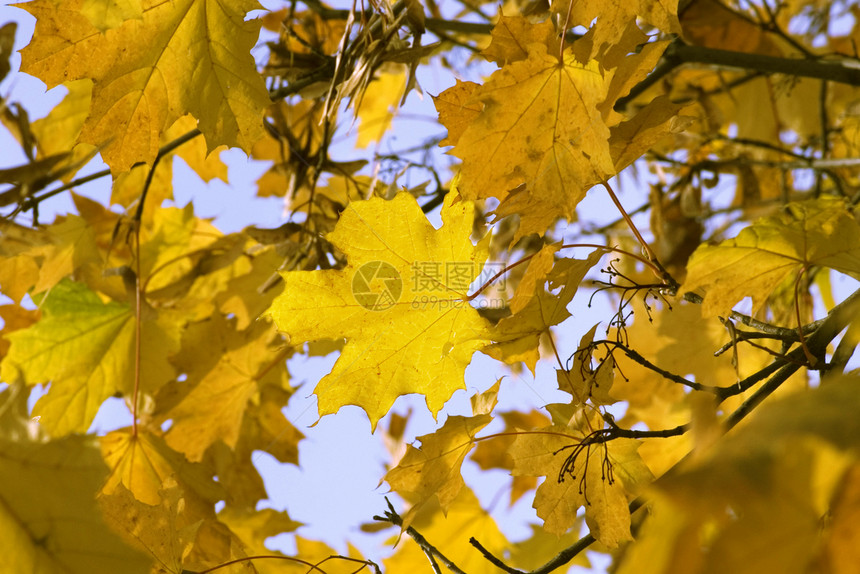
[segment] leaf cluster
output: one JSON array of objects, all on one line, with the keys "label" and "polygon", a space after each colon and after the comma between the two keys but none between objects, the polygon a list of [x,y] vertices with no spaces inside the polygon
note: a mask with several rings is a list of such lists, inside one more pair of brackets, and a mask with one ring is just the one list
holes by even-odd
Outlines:
[{"label": "leaf cluster", "polygon": [[[35,0],[18,6],[35,18],[35,30],[15,69],[16,24],[0,26],[0,81],[25,73],[67,93],[45,117],[33,121],[21,97],[0,95],[0,118],[10,148],[0,172],[0,482],[0,535],[10,543],[0,565],[14,572],[360,572],[546,573],[588,563],[586,547],[609,555],[615,572],[856,572],[858,557],[858,380],[851,361],[860,336],[860,292],[845,285],[860,278],[858,64],[860,13],[847,3],[718,0],[613,2],[573,0],[493,2],[376,1],[343,10],[310,0],[284,2],[263,11],[255,1]],[[340,551],[296,534],[303,524],[267,506],[272,497],[255,463],[261,451],[282,464],[298,465],[304,435],[284,413],[305,373],[287,371],[288,359],[331,354],[338,358],[312,389],[320,418],[357,406],[391,452],[383,479],[396,497],[364,530],[388,532],[395,544],[385,552]],[[252,194],[281,201],[286,215],[278,228],[264,228],[257,212],[242,230],[227,232],[174,201],[174,161],[178,156],[203,182],[228,181],[228,147],[266,164]],[[538,518],[523,540],[510,540],[469,465],[488,475],[503,471],[508,505],[528,497]],[[450,78],[433,98],[427,138],[404,137],[429,73]],[[471,370],[471,414],[453,414],[477,352],[509,377]],[[438,422],[409,445],[415,423],[400,409],[409,394]],[[270,550],[267,538],[290,535],[295,553]],[[529,376],[542,399],[531,409],[521,398]],[[107,428],[100,421],[111,408],[127,423]],[[92,184],[109,181],[110,193],[92,200]],[[601,322],[584,321],[591,306]]]}]

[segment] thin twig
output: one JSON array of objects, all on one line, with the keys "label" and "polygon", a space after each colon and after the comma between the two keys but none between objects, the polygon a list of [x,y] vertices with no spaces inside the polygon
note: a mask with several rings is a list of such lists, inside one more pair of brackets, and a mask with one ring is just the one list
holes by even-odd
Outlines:
[{"label": "thin twig", "polygon": [[[455,574],[467,574],[457,566],[417,531],[413,527],[409,526],[404,530],[419,546],[425,553],[437,559]],[[396,511],[390,501],[386,498],[388,509],[383,517],[377,515],[373,517],[374,520],[391,523],[402,528],[403,524],[403,520]]]}]

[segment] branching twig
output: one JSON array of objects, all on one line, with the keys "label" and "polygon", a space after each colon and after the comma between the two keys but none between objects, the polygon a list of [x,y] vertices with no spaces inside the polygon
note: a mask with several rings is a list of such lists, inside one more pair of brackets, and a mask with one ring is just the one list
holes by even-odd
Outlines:
[{"label": "branching twig", "polygon": [[[437,559],[455,574],[467,574],[430,543],[418,532],[413,527],[409,526],[404,530],[431,559],[431,565],[435,563],[435,559]],[[384,517],[376,515],[372,518],[378,521],[387,522],[402,527],[403,525],[403,520],[396,511],[390,501],[386,498],[388,506]]]}]

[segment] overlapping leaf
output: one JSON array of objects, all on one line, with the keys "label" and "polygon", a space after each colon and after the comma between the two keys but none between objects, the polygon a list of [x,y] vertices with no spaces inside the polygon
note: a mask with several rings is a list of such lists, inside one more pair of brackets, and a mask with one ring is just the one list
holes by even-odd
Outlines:
[{"label": "overlapping leaf", "polygon": [[[514,475],[547,476],[535,495],[534,506],[549,532],[562,535],[575,523],[578,510],[584,507],[586,522],[595,538],[608,547],[613,548],[623,542],[631,539],[628,503],[629,492],[654,478],[636,452],[639,443],[628,439],[614,440],[606,443],[580,446],[587,434],[567,426],[554,425],[541,430],[519,435],[509,451],[515,462],[513,471]],[[573,457],[567,472],[561,472],[566,464],[566,457]]]},{"label": "overlapping leaf", "polygon": [[763,218],[741,231],[736,238],[727,240],[716,246],[703,245],[698,248],[688,263],[688,276],[683,288],[687,291],[702,289],[706,292],[702,310],[705,315],[727,315],[731,308],[746,296],[751,296],[754,312],[758,311],[778,285],[788,279],[795,280],[799,274],[813,266],[827,267],[854,276],[860,274],[860,225],[841,200],[823,198],[789,205],[783,213]]},{"label": "overlapping leaf", "polygon": [[[102,403],[116,393],[131,394],[134,377],[134,311],[129,305],[115,302],[103,303],[98,295],[77,282],[63,281],[53,288],[42,303],[43,318],[31,327],[10,334],[11,347],[0,369],[5,381],[22,381],[29,385],[52,382],[49,392],[40,399],[34,408],[34,415],[41,416],[41,423],[54,435],[86,431]],[[171,335],[172,329],[166,329],[154,318],[145,318],[142,323],[142,361],[147,367],[140,372],[143,388],[153,390],[173,377],[173,370],[166,358],[176,350],[176,342]]]},{"label": "overlapping leaf", "polygon": [[[850,545],[856,534],[856,523],[844,520],[856,512],[857,450],[860,430],[855,412],[860,406],[860,381],[855,377],[833,378],[828,385],[764,405],[743,428],[725,438],[709,453],[680,471],[659,479],[654,485],[653,518],[646,522],[638,545],[619,570],[624,574],[644,572],[650,574],[679,571],[694,573],[725,572],[751,573],[765,571],[801,573],[820,560],[833,560],[837,572],[850,572],[845,563],[856,564],[856,548]],[[707,527],[710,543],[702,545],[698,536]],[[827,527],[822,529],[822,517],[827,517]]]},{"label": "overlapping leaf", "polygon": [[92,438],[76,436],[45,443],[15,442],[4,436],[0,440],[0,481],[4,485],[0,497],[0,535],[4,542],[4,551],[0,557],[0,569],[6,572],[30,572],[42,574],[112,574],[119,571],[142,574],[149,571],[150,560],[127,546],[107,528],[95,503],[95,494],[107,471]]},{"label": "overlapping leaf", "polygon": [[168,479],[179,486],[196,512],[207,514],[213,504],[223,496],[223,491],[212,479],[206,468],[199,464],[190,463],[179,453],[170,449],[161,437],[145,432],[133,433],[131,429],[122,429],[108,434],[100,439],[102,454],[111,470],[100,491],[101,496],[111,496],[121,485],[139,501],[152,506],[161,503],[160,491]]},{"label": "overlapping leaf", "polygon": [[[183,351],[179,359],[184,365],[188,378],[184,385],[191,388],[179,402],[162,415],[174,422],[165,438],[172,448],[184,453],[190,461],[200,461],[208,447],[219,440],[232,448],[236,447],[249,401],[259,400],[260,389],[265,385],[286,386],[285,356],[279,348],[270,345],[275,335],[270,324],[261,321],[243,333],[236,331],[231,323],[216,315],[213,320],[196,324],[186,330],[183,342]],[[217,362],[201,360],[201,356],[216,358]]]},{"label": "overlapping leaf", "polygon": [[[526,281],[520,285],[514,298],[518,311],[511,316],[503,319],[492,329],[491,337],[494,343],[482,350],[492,357],[510,364],[522,361],[533,373],[536,363],[540,356],[539,345],[541,336],[548,332],[549,327],[559,324],[570,316],[567,306],[574,296],[586,273],[597,263],[604,252],[600,250],[593,251],[586,260],[562,259],[555,263],[551,271],[547,272],[547,266],[551,263],[552,249],[538,254],[534,278],[528,273],[532,266],[527,270]],[[539,276],[538,268],[544,269],[543,276]],[[543,286],[548,280],[551,291]]]},{"label": "overlapping leaf", "polygon": [[453,416],[448,418],[443,427],[434,433],[418,437],[421,442],[421,448],[409,446],[405,455],[398,465],[387,473],[385,479],[394,490],[413,503],[413,507],[404,519],[404,528],[409,525],[413,514],[419,509],[432,497],[437,498],[442,511],[445,512],[464,486],[460,468],[466,456],[474,447],[476,434],[494,419],[487,413],[471,417]]},{"label": "overlapping leaf", "polygon": [[[50,0],[39,0],[21,6],[37,18],[34,39],[23,52],[22,70],[38,77],[51,86],[88,77],[94,81],[91,110],[80,136],[81,141],[102,147],[103,157],[114,172],[123,172],[139,161],[152,162],[156,155],[162,135],[176,120],[189,113],[198,119],[210,149],[223,145],[243,147],[246,151],[263,135],[262,114],[269,101],[266,89],[249,52],[256,41],[260,24],[255,20],[245,20],[246,13],[258,6],[254,0],[226,3],[209,0],[185,0],[167,3],[152,1],[141,2],[141,16],[118,23],[118,19],[135,15],[132,9],[114,11],[103,17],[96,15],[97,1],[68,0],[58,4]],[[103,33],[92,22],[110,29]]]},{"label": "overlapping leaf", "polygon": [[521,212],[522,222],[518,236],[535,232],[543,233],[557,217],[573,217],[575,207],[583,198],[587,189],[614,173],[608,141],[609,131],[597,107],[606,98],[608,83],[595,62],[583,67],[570,53],[560,63],[557,55],[547,53],[545,44],[531,43],[528,58],[510,64],[495,73],[472,97],[484,104],[484,110],[461,135],[452,154],[462,159],[461,192],[468,199],[495,197],[503,201],[495,212],[500,216]]},{"label": "overlapping leaf", "polygon": [[399,396],[409,393],[424,394],[429,409],[435,414],[456,389],[463,388],[463,373],[473,353],[486,343],[488,323],[466,302],[469,287],[480,272],[486,257],[486,245],[473,246],[470,240],[474,207],[449,192],[442,210],[443,228],[435,231],[412,196],[404,193],[387,202],[378,198],[350,204],[328,239],[348,256],[348,266],[341,271],[284,272],[285,289],[268,312],[279,329],[290,336],[292,343],[345,337],[347,342],[331,373],[322,379],[315,390],[320,415],[333,413],[348,403],[365,409],[373,427]]}]

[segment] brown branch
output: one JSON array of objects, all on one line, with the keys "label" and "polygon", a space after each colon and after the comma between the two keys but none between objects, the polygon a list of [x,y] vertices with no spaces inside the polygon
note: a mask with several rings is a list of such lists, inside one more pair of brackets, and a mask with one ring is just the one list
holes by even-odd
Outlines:
[{"label": "brown branch", "polygon": [[[404,530],[419,546],[431,560],[431,565],[435,565],[435,560],[437,559],[455,574],[467,574],[458,567],[417,531],[413,527],[409,526]],[[390,501],[386,498],[388,508],[385,512],[385,516],[373,516],[374,520],[391,523],[402,528],[403,524],[403,520],[396,511]]]},{"label": "brown branch", "polygon": [[[820,323],[815,331],[808,339],[808,347],[815,353],[823,353],[828,345],[846,326],[850,324],[860,311],[860,290],[857,290],[845,300],[836,306]],[[775,362],[761,372],[775,367],[780,368],[764,385],[726,419],[723,430],[727,431],[734,427],[768,396],[781,386],[790,376],[800,368],[800,361],[803,355],[802,349],[797,349],[788,355],[790,359],[798,359],[798,362],[781,363]],[[594,537],[589,533],[541,567],[527,574],[546,574],[566,564],[595,541]],[[633,499],[628,508],[631,514],[646,504],[643,496]],[[666,472],[671,472],[688,458],[685,457]]]}]

